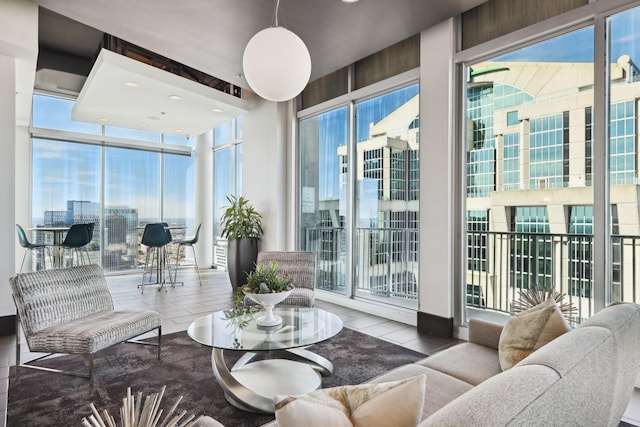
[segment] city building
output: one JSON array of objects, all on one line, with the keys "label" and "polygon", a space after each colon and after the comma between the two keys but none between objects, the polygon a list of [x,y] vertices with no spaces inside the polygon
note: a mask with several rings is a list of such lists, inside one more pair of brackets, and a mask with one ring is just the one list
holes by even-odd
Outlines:
[{"label": "city building", "polygon": [[[510,312],[509,289],[538,286],[567,293],[581,309],[581,316],[588,316],[593,303],[592,250],[593,241],[592,124],[594,67],[592,63],[575,63],[509,62],[491,61],[473,65],[468,84],[468,140],[466,157],[468,186],[466,199],[468,239],[467,301],[479,307],[488,307]],[[634,264],[635,238],[640,232],[638,212],[638,110],[637,105],[640,88],[638,69],[628,55],[622,55],[611,66],[609,165],[612,246],[612,298],[619,299],[631,294],[638,272]]]}]

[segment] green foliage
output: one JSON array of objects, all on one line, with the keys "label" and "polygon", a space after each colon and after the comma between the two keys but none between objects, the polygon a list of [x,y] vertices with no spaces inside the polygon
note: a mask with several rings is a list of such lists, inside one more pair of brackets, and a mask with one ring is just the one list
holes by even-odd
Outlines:
[{"label": "green foliage", "polygon": [[234,306],[232,308],[222,311],[226,320],[232,320],[230,324],[241,329],[247,326],[253,317],[253,314],[260,310],[260,306],[244,306],[244,295],[241,289],[238,289],[233,298],[234,302]]},{"label": "green foliage", "polygon": [[227,199],[230,205],[225,208],[220,220],[223,229],[220,235],[228,240],[233,240],[243,238],[258,238],[263,232],[261,221],[261,214],[251,205],[247,199],[242,196],[238,197],[228,194]]},{"label": "green foliage", "polygon": [[285,274],[279,274],[277,267],[277,263],[270,263],[269,266],[261,265],[257,266],[255,270],[247,274],[247,284],[242,288],[247,291],[254,293],[272,293],[284,291],[292,289],[292,279]]}]

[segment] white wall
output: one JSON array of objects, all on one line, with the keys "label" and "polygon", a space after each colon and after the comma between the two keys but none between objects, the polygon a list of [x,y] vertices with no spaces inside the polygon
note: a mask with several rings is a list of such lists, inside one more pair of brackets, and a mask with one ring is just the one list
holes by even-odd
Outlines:
[{"label": "white wall", "polygon": [[2,245],[2,255],[0,259],[0,316],[10,315],[15,313],[7,281],[14,273],[16,248],[15,243],[15,217],[14,206],[15,184],[15,137],[16,133],[15,98],[15,59],[0,54],[0,107],[0,143],[3,156],[0,157],[0,210],[0,241]]},{"label": "white wall", "polygon": [[288,108],[286,103],[278,103],[266,101],[257,101],[243,121],[243,139],[242,184],[243,195],[247,198],[262,215],[264,234],[261,241],[260,250],[283,250],[287,249],[288,228],[296,227],[288,212],[287,203],[287,124],[286,120]]},{"label": "white wall", "polygon": [[[15,223],[24,220],[24,215],[28,212],[29,163],[25,158],[25,151],[28,157],[29,138],[26,126],[29,122],[31,98],[34,83],[37,56],[38,22],[38,10],[36,5],[26,0],[0,0],[0,80],[0,148],[3,154],[0,158],[0,223],[0,299],[0,317],[14,315],[15,311],[8,284],[8,278],[14,275],[23,253],[17,242]],[[18,200],[22,208],[16,209]]]},{"label": "white wall", "polygon": [[448,20],[421,33],[420,108],[420,152],[420,300],[419,307],[420,311],[447,318],[453,317],[453,270],[452,266],[454,214],[453,207],[455,192],[452,178],[455,171],[455,162],[453,157],[452,110],[453,43],[454,27],[454,20]]}]

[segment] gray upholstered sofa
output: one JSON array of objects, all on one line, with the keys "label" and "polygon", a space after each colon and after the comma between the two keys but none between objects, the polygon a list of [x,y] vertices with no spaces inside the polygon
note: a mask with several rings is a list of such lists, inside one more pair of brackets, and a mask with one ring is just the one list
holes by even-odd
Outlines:
[{"label": "gray upholstered sofa", "polygon": [[[640,360],[640,306],[633,304],[617,304],[605,308],[576,328],[552,341],[527,357],[514,367],[502,372],[497,351],[502,326],[473,319],[469,325],[469,341],[447,349],[420,361],[394,369],[370,381],[385,382],[426,374],[426,390],[421,427],[430,426],[588,426],[618,426],[632,392]],[[275,421],[267,426],[277,425]]]},{"label": "gray upholstered sofa", "polygon": [[[157,357],[160,358],[161,331],[161,319],[158,311],[148,310],[115,310],[112,299],[102,269],[96,265],[87,265],[67,268],[39,271],[19,274],[9,279],[13,297],[17,310],[16,347],[16,374],[18,375],[20,366],[51,371],[55,370],[20,362],[20,324],[31,352],[46,353],[41,359],[49,354],[60,353],[83,355],[88,362],[88,373],[54,371],[89,378],[92,385],[93,361],[93,354],[109,346],[125,341],[157,346]],[[134,341],[130,339],[157,329],[158,342]]]}]

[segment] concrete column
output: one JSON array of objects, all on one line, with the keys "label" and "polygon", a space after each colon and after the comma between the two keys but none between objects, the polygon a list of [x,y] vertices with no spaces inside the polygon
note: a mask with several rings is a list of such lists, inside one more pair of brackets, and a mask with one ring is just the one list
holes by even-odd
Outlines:
[{"label": "concrete column", "polygon": [[287,104],[263,101],[256,104],[246,116],[243,125],[243,140],[242,191],[245,196],[262,215],[264,234],[260,243],[260,250],[283,250],[292,249],[287,247],[287,230],[295,226],[288,217],[287,200],[287,128],[286,124],[287,112]]},{"label": "concrete column", "polygon": [[213,142],[213,129],[196,137],[195,147],[195,225],[202,223],[198,243],[194,246],[199,263],[200,268],[210,268],[213,264],[213,246],[214,242],[213,229],[213,156],[212,152]]},{"label": "concrete column", "polygon": [[453,177],[457,170],[454,159],[453,114],[453,47],[454,25],[453,20],[448,20],[421,32],[421,63],[430,65],[421,67],[420,76],[420,116],[421,120],[420,147],[421,152],[420,161],[420,257],[419,280],[420,286],[418,324],[419,329],[438,334],[450,332],[453,324],[453,300],[454,278],[453,257],[456,237],[453,232],[455,228],[454,199],[458,193],[454,187]]}]

